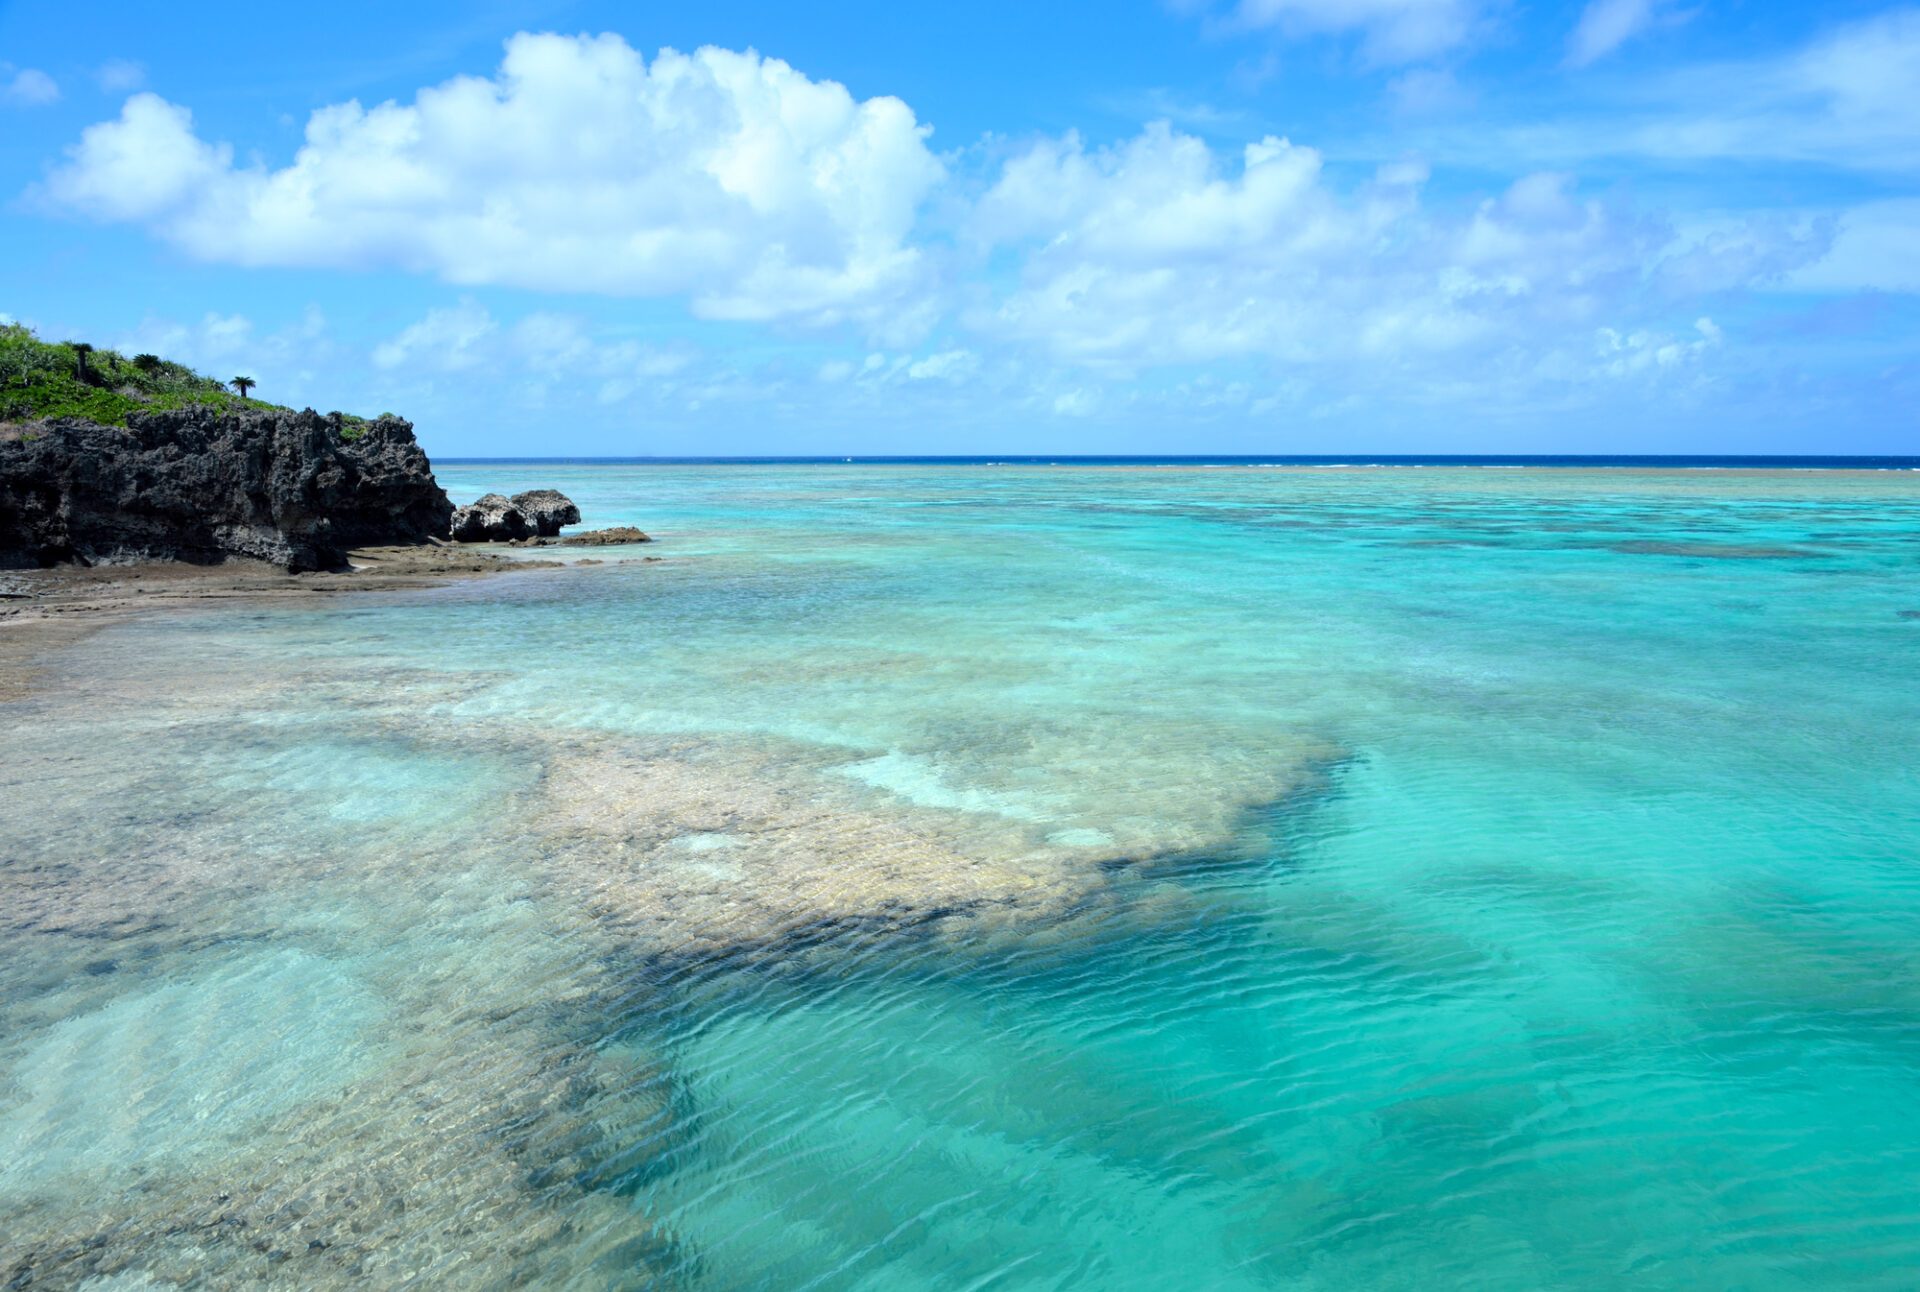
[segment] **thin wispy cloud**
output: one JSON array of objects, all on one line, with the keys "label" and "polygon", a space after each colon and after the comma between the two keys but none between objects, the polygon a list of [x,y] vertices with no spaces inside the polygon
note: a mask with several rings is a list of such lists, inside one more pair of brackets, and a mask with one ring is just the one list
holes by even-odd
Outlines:
[{"label": "thin wispy cloud", "polygon": [[146,72],[144,66],[136,61],[116,58],[108,61],[95,70],[94,79],[102,91],[110,94],[125,93],[141,88],[146,83]]},{"label": "thin wispy cloud", "polygon": [[27,68],[15,71],[9,66],[0,64],[0,104],[13,107],[37,107],[49,105],[59,100],[61,96],[58,85],[51,76],[37,69]]},{"label": "thin wispy cloud", "polygon": [[1583,67],[1614,51],[1630,39],[1646,30],[1654,22],[1655,0],[1590,0],[1570,37],[1566,61],[1572,67]]},{"label": "thin wispy cloud", "polygon": [[1234,31],[1273,30],[1287,36],[1352,35],[1359,36],[1363,55],[1370,63],[1396,65],[1434,57],[1465,44],[1495,6],[1490,0],[1241,0],[1223,12],[1210,11],[1203,0],[1196,0],[1181,7],[1206,12],[1215,28]]},{"label": "thin wispy cloud", "polygon": [[1920,100],[1908,87],[1920,83],[1920,9],[1899,9],[1824,31],[1798,47],[1756,58],[1698,63],[1610,81],[1592,98],[1543,109],[1530,104],[1489,116],[1375,140],[1373,150],[1397,154],[1414,147],[1439,163],[1459,163],[1491,169],[1525,166],[1579,165],[1600,159],[1683,164],[1772,162],[1881,175],[1920,173]]}]

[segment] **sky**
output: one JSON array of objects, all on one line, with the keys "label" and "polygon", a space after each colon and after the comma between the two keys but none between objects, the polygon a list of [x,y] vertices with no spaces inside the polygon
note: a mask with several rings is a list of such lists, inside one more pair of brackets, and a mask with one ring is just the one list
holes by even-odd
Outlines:
[{"label": "sky", "polygon": [[1920,8],[1724,0],[1171,0],[935,6],[481,0],[459,6],[0,3],[0,316],[57,339],[159,353],[295,406],[403,414],[437,456],[1109,453],[1920,453]]}]

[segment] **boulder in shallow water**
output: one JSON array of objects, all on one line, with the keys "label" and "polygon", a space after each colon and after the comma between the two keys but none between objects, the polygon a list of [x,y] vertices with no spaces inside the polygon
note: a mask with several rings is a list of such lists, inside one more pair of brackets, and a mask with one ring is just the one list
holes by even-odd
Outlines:
[{"label": "boulder in shallow water", "polygon": [[453,540],[462,542],[509,541],[525,538],[535,531],[524,513],[506,496],[495,493],[485,495],[471,504],[457,507],[452,516],[450,533]]},{"label": "boulder in shallow water", "polygon": [[519,493],[511,497],[511,505],[519,510],[533,528],[535,535],[542,537],[556,537],[563,526],[581,523],[581,514],[571,499],[556,490],[541,489]]},{"label": "boulder in shallow water", "polygon": [[562,546],[603,546],[651,542],[649,535],[634,527],[622,526],[570,535],[560,540]]},{"label": "boulder in shallow water", "polygon": [[510,498],[496,493],[485,495],[473,503],[455,509],[449,534],[456,542],[512,542],[534,537],[552,537],[558,535],[562,526],[580,522],[578,507],[568,498],[554,489],[526,491]]}]

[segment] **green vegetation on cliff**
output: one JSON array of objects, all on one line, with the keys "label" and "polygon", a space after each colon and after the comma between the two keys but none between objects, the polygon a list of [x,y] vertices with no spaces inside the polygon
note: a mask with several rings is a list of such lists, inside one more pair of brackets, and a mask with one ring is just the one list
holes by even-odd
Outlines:
[{"label": "green vegetation on cliff", "polygon": [[280,406],[235,395],[221,382],[194,372],[186,366],[146,355],[130,358],[112,350],[44,342],[23,325],[0,326],[0,420],[19,421],[58,417],[78,417],[109,425],[125,425],[128,417],[137,412],[199,404],[230,410],[245,408],[272,409]]},{"label": "green vegetation on cliff", "polygon": [[[234,394],[227,383],[199,374],[184,365],[145,354],[131,357],[81,344],[44,342],[23,325],[0,325],[0,422],[19,422],[61,417],[81,418],[106,425],[124,426],[133,413],[195,405],[210,406],[224,411],[281,409],[285,406]],[[346,438],[357,439],[365,419],[348,416]]]}]

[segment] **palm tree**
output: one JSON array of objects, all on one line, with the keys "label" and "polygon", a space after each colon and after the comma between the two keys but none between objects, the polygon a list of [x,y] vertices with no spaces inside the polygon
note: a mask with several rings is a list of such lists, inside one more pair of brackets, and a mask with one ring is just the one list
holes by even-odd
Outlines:
[{"label": "palm tree", "polygon": [[93,351],[94,347],[87,343],[81,342],[69,343],[76,355],[77,363],[77,377],[84,385],[88,380],[87,355]]},{"label": "palm tree", "polygon": [[258,383],[253,379],[242,376],[231,379],[231,384],[238,389],[242,398],[246,398],[249,390]]}]

